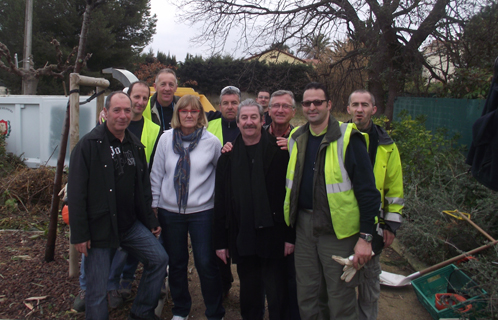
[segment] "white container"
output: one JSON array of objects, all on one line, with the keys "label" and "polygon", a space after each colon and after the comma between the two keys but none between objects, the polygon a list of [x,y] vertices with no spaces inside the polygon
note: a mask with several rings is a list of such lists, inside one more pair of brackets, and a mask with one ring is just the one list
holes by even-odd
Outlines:
[{"label": "white container", "polygon": [[[0,134],[6,134],[7,152],[24,157],[27,167],[37,167],[41,165],[56,166],[61,137],[62,128],[69,97],[59,96],[15,95],[0,96]],[[91,130],[96,124],[96,98],[90,102],[80,107],[80,138]],[[65,165],[69,164],[69,146],[67,146]],[[85,101],[89,96],[80,96],[80,102]]]}]

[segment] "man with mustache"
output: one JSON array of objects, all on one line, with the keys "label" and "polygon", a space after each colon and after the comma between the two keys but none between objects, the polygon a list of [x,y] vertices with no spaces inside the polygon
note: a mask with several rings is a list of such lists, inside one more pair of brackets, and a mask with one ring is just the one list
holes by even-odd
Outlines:
[{"label": "man with mustache", "polygon": [[240,298],[241,314],[243,319],[262,319],[264,314],[264,297],[266,292],[270,319],[288,319],[289,315],[285,257],[294,251],[295,230],[287,226],[284,221],[282,204],[285,196],[285,176],[288,153],[277,146],[275,138],[262,129],[263,119],[263,108],[251,98],[240,103],[237,113],[236,120],[241,133],[234,141],[232,151],[222,154],[218,162],[216,170],[214,240],[217,255],[225,264],[230,256],[237,267],[240,283]]}]

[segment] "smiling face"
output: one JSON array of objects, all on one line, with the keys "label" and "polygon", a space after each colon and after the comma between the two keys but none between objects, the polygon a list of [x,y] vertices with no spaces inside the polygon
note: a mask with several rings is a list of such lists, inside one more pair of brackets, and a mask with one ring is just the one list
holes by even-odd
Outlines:
[{"label": "smiling face", "polygon": [[[331,107],[331,101],[326,101],[326,97],[324,91],[320,89],[309,89],[304,92],[303,97],[303,111],[304,115],[310,124],[314,126],[319,126],[328,120]],[[312,103],[308,106],[304,105],[310,102],[317,102],[318,105]]]},{"label": "smiling face", "polygon": [[231,121],[235,120],[237,112],[238,105],[240,104],[240,100],[238,95],[236,94],[226,94],[228,95],[223,95],[221,98],[220,107],[220,111],[222,115],[226,120]]},{"label": "smiling face", "polygon": [[104,108],[104,112],[106,117],[106,124],[110,132],[115,136],[119,138],[122,134],[123,135],[131,120],[131,115],[132,111],[130,99],[125,93],[117,93],[111,97],[109,109]]},{"label": "smiling face", "polygon": [[132,102],[132,114],[134,120],[140,120],[143,113],[147,105],[149,97],[149,88],[143,84],[138,83],[133,86],[132,91],[128,93]]},{"label": "smiling face", "polygon": [[257,106],[244,106],[240,111],[240,112],[237,124],[241,133],[243,139],[245,140],[249,139],[254,140],[259,140],[261,134],[262,122],[262,118],[260,115],[259,110]]},{"label": "smiling face", "polygon": [[163,72],[157,78],[155,84],[154,82],[154,87],[157,93],[157,100],[159,101],[160,105],[164,107],[169,106],[172,102],[174,98],[174,94],[177,89],[177,80],[175,76],[171,73]]},{"label": "smiling face", "polygon": [[292,97],[287,94],[280,96],[274,96],[271,101],[269,112],[273,123],[280,125],[288,125],[292,119],[295,115],[295,110],[292,104]]},{"label": "smiling face", "polygon": [[350,103],[347,108],[348,114],[352,115],[352,119],[355,124],[359,130],[363,131],[369,128],[372,115],[376,113],[377,109],[372,103],[371,95],[367,92],[356,92],[351,95],[350,99]]}]

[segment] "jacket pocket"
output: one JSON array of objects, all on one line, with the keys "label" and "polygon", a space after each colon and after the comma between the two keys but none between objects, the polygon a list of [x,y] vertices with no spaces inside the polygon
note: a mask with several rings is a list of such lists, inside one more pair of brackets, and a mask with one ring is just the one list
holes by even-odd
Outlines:
[{"label": "jacket pocket", "polygon": [[106,210],[102,210],[100,211],[90,212],[89,217],[89,227],[92,244],[104,243],[109,244],[110,242],[110,237],[112,230],[111,216],[110,211]]}]

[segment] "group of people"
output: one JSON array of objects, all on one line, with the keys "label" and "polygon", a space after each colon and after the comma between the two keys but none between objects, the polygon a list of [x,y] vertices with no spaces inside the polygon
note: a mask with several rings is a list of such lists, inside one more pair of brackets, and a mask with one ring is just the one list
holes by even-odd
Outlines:
[{"label": "group of people", "polygon": [[[131,285],[138,262],[143,263],[143,273],[128,319],[159,319],[154,311],[165,289],[165,278],[171,291],[173,320],[187,319],[192,303],[188,287],[187,269],[189,256],[188,239],[189,235],[208,319],[224,319],[223,299],[229,294],[233,279],[230,264],[234,262],[240,281],[240,312],[243,319],[263,319],[267,302],[269,319],[377,319],[380,265],[378,258],[383,247],[390,246],[402,221],[403,191],[401,167],[397,148],[386,132],[370,120],[376,110],[374,96],[367,91],[359,89],[351,94],[347,110],[352,116],[351,123],[341,123],[330,114],[331,104],[325,85],[313,82],[304,87],[302,106],[307,123],[295,129],[290,123],[296,112],[294,93],[286,90],[260,90],[256,99],[241,100],[241,91],[232,85],[221,90],[219,110],[206,113],[198,97],[191,95],[176,98],[177,81],[173,69],[163,69],[157,74],[154,86],[157,92],[149,98],[150,92],[145,82],[131,84],[127,92],[113,92],[107,97],[103,114],[104,121],[81,139],[71,154],[68,183],[68,203],[70,212],[71,242],[83,256],[80,280],[81,292],[75,301],[86,313],[86,319],[108,319],[108,306],[115,309],[131,296]],[[332,255],[349,259],[356,274],[343,281],[343,265],[332,259]]]}]

